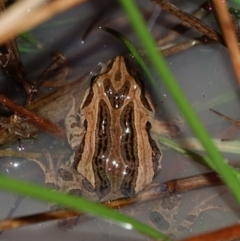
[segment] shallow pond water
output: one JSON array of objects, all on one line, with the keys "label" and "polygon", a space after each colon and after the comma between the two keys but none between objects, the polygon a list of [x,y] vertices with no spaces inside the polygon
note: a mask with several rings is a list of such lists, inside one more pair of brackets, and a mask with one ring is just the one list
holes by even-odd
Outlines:
[{"label": "shallow pond water", "polygon": [[[99,30],[97,26],[108,26],[126,35],[137,47],[141,48],[139,41],[131,28],[123,11],[116,3],[105,10],[110,1],[90,1],[67,12],[45,23],[30,32],[41,44],[43,49],[38,50],[21,39],[17,42],[26,52],[22,52],[21,56],[29,79],[35,80],[51,62],[50,54],[54,51],[59,51],[67,58],[71,71],[69,79],[76,79],[91,72],[96,72],[99,61],[104,63],[115,56],[128,53],[123,44],[118,40],[107,33]],[[199,45],[183,52],[170,56],[166,60],[181,87],[212,137],[216,138],[237,139],[238,130],[233,128],[234,137],[223,132],[232,125],[222,118],[212,113],[209,107],[237,120],[240,116],[238,112],[239,107],[238,88],[227,50],[224,46],[216,43],[214,44]],[[121,240],[125,237],[129,240],[147,240],[147,238],[108,221],[103,221],[93,217],[86,216],[80,218],[78,223],[73,229],[66,232],[60,231],[54,222],[43,223],[12,230],[6,231],[0,236],[0,240],[63,240],[67,239],[76,240]],[[215,207],[199,215],[198,219],[183,236],[187,236],[236,223],[239,219],[238,206],[225,187],[217,187],[183,194],[179,208],[178,223],[186,217],[188,213],[204,199],[218,192],[220,194],[209,204]],[[209,171],[205,167],[186,158],[172,150],[163,149],[162,169],[159,175],[155,178],[153,182],[164,182],[172,179],[194,175]],[[44,184],[44,176],[40,168],[35,163],[21,159],[8,158],[2,160],[1,173]],[[150,1],[139,1],[142,11],[156,39],[160,38],[178,21],[161,10],[157,10]],[[162,83],[158,80],[158,91],[150,91],[153,98],[158,118],[166,120],[180,119],[184,122],[180,114]],[[25,151],[34,152],[41,152],[46,148],[51,154],[65,149],[67,159],[71,151],[66,141],[58,140],[46,134],[42,133],[36,136],[36,140],[21,141]],[[27,198],[23,198],[12,216],[16,217],[46,211],[47,204]],[[150,217],[151,211],[159,204],[156,202],[144,204],[124,210],[125,213],[134,214],[142,221],[151,224]],[[18,196],[2,191],[1,196],[0,218],[4,219],[14,204]],[[196,4],[191,1],[172,1],[179,7],[189,12],[197,8],[200,1]],[[83,42],[82,37],[84,33],[97,14],[105,11],[102,17],[97,19],[93,29]],[[180,138],[194,136],[185,124]],[[205,19],[208,24],[215,27],[216,24],[212,14]],[[190,33],[178,37],[177,41],[183,41],[196,32],[191,30]],[[231,153],[222,153],[229,160],[237,160],[238,156]],[[18,151],[18,143],[8,147],[13,150]],[[158,15],[154,21],[154,12]],[[45,93],[42,89],[39,94]]]}]

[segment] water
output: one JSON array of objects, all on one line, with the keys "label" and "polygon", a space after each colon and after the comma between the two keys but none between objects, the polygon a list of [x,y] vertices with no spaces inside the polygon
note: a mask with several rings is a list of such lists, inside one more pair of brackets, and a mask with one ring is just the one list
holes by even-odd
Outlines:
[{"label": "water", "polygon": [[[29,79],[35,80],[48,65],[51,61],[50,54],[54,51],[60,51],[66,56],[71,70],[71,79],[75,79],[95,69],[99,62],[105,62],[117,55],[127,53],[126,49],[121,42],[110,35],[98,29],[98,25],[111,27],[123,33],[140,49],[139,40],[131,30],[122,10],[117,6],[107,11],[103,17],[99,19],[87,38],[83,40],[81,38],[88,25],[97,13],[98,9],[103,10],[109,1],[105,1],[100,4],[96,2],[86,3],[69,11],[34,29],[31,33],[42,45],[43,49],[21,54]],[[179,84],[206,127],[213,137],[219,136],[230,124],[225,120],[209,111],[210,107],[228,116],[236,119],[240,116],[237,84],[226,48],[217,43],[207,45],[201,45],[167,58],[170,67]],[[125,230],[115,224],[89,217],[81,217],[77,226],[67,232],[60,231],[54,222],[34,225],[18,229],[6,231],[0,236],[0,240],[40,240],[44,239],[59,240],[69,239],[74,240],[121,240],[126,237],[130,240],[146,240],[146,238],[129,230]],[[213,211],[211,210],[201,216],[191,228],[191,233],[186,233],[187,236],[198,232],[202,232],[227,225],[239,221],[239,216],[236,210],[229,212],[225,210],[238,207],[233,199],[222,187],[193,192],[183,196],[177,221],[181,221],[201,200],[217,192],[224,193],[223,195],[216,197],[214,205],[224,205],[224,212],[218,209]],[[171,150],[163,150],[162,172],[154,181],[159,182],[206,172],[206,168],[187,159],[181,155]],[[44,176],[37,164],[21,159],[10,158],[2,160],[1,173],[44,184]],[[171,120],[181,115],[173,103],[170,95],[159,80],[157,93],[151,90],[157,110],[158,118]],[[25,151],[40,152],[45,148],[53,154],[63,149],[67,151],[66,160],[69,156],[70,150],[67,144],[45,134],[37,135],[37,140],[22,141]],[[14,217],[41,212],[47,210],[47,204],[29,199],[25,197],[14,212]],[[176,19],[161,11],[155,25],[151,21],[152,31],[157,39],[162,34],[167,31],[168,26],[172,26]],[[17,196],[3,192],[1,196],[0,218],[4,219],[13,205]],[[130,207],[126,212],[130,214],[140,212],[136,216],[145,222],[149,223],[148,217],[151,210],[151,202],[144,211],[139,207]],[[156,13],[153,5],[148,1],[141,1],[146,18],[150,19],[152,12]],[[192,1],[176,1],[179,7],[190,11],[196,7]],[[182,137],[193,136],[187,125],[183,132]],[[19,43],[31,50],[35,49],[20,38]],[[215,21],[211,15],[206,20],[208,24],[215,26]],[[223,153],[227,159],[239,159],[236,155]],[[185,39],[191,34],[187,33],[186,35],[179,37],[178,41]],[[18,144],[9,147],[17,152]]]}]

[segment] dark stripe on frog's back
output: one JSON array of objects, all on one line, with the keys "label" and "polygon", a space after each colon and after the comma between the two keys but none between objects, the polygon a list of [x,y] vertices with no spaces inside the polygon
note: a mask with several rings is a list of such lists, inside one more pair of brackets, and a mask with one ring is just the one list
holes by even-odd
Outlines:
[{"label": "dark stripe on frog's back", "polygon": [[[74,156],[73,165],[72,163],[73,168],[77,171],[80,160],[81,162],[83,152],[84,150],[85,143],[86,133],[83,137],[81,142],[78,148],[76,148]],[[87,133],[88,125],[86,119],[84,122],[84,128],[86,131]]]},{"label": "dark stripe on frog's back", "polygon": [[122,113],[120,119],[120,124],[122,129],[121,150],[121,155],[123,158],[125,165],[127,166],[125,170],[126,174],[124,176],[120,189],[121,193],[125,196],[133,196],[135,193],[136,181],[137,181],[139,161],[138,156],[138,151],[137,134],[134,123],[135,123],[134,109],[134,105],[132,101],[126,105],[122,111]]},{"label": "dark stripe on frog's back", "polygon": [[94,95],[93,88],[92,88],[95,82],[97,82],[98,78],[103,75],[110,71],[111,70],[113,63],[115,59],[112,60],[107,63],[107,70],[105,72],[95,76],[91,78],[90,84],[89,93],[84,102],[82,106],[82,110],[83,109],[89,105],[92,101]]},{"label": "dark stripe on frog's back", "polygon": [[121,108],[124,103],[124,101],[128,95],[129,94],[130,86],[131,86],[129,81],[127,79],[119,90],[115,90],[110,79],[109,78],[105,78],[103,82],[104,87],[104,91],[106,94],[113,109],[117,109]]},{"label": "dark stripe on frog's back", "polygon": [[95,80],[96,81],[98,77],[99,76],[96,76],[91,79],[90,89],[89,87],[89,92],[82,106],[82,110],[83,109],[89,105],[92,101],[94,95],[93,88],[92,88]]},{"label": "dark stripe on frog's back", "polygon": [[95,142],[95,153],[94,153],[92,162],[93,166],[93,170],[95,178],[95,186],[96,192],[100,200],[104,197],[110,192],[111,188],[111,184],[107,176],[106,171],[106,162],[109,155],[112,144],[110,129],[111,127],[111,118],[108,107],[104,100],[100,100],[99,102],[98,111],[97,115],[98,117],[96,125]]},{"label": "dark stripe on frog's back", "polygon": [[148,121],[145,128],[147,133],[149,142],[152,150],[152,161],[153,165],[154,177],[159,173],[159,170],[161,158],[162,153],[161,152],[158,145],[155,140],[151,137],[150,133],[151,129],[151,123]]},{"label": "dark stripe on frog's back", "polygon": [[139,86],[141,90],[141,101],[145,108],[150,111],[153,111],[151,105],[146,97],[146,92],[144,83],[142,75],[143,76],[145,76],[144,72],[142,70],[138,64],[137,64],[135,60],[128,58],[124,58],[127,70],[128,70],[128,72],[134,79]]}]

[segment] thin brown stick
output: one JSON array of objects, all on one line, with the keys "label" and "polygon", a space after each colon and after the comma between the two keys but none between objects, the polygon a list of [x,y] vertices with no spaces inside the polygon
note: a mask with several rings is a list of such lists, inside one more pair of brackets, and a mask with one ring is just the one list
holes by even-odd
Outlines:
[{"label": "thin brown stick", "polygon": [[224,115],[217,111],[210,108],[209,110],[220,116],[229,121],[235,125],[240,126],[240,121],[235,120],[226,116],[227,115]]},{"label": "thin brown stick", "polygon": [[210,232],[192,237],[180,240],[183,241],[219,241],[226,241],[235,240],[239,239],[240,235],[240,224],[237,224],[226,228],[222,228],[222,229]]},{"label": "thin brown stick", "polygon": [[[25,12],[27,8],[21,8],[22,12],[16,16],[17,9],[21,7],[21,4],[25,4],[26,1],[21,1],[16,3],[12,8],[14,8],[14,11],[10,10],[6,10],[6,11],[0,22],[1,26],[0,39],[0,45],[6,41],[15,37],[20,33],[28,30],[58,14],[73,7],[78,4],[85,2],[87,0],[59,0],[57,1],[53,1],[38,10],[32,12],[28,14]],[[14,17],[14,21],[12,21],[13,15]]]},{"label": "thin brown stick", "polygon": [[[169,42],[173,42],[177,37],[189,30],[190,26],[184,22],[182,22],[174,27],[171,31],[164,36],[160,38],[157,42],[158,45],[161,46],[169,44]],[[208,1],[205,1],[197,10],[192,13],[192,15],[200,20],[201,20],[205,17],[211,12],[207,10],[209,5]]]},{"label": "thin brown stick", "polygon": [[15,3],[16,4],[10,6],[6,12],[2,13],[0,18],[3,29],[6,29],[12,25],[20,19],[26,15],[26,10],[29,9],[34,9],[38,7],[46,1],[44,0],[22,0],[24,1],[19,1]]},{"label": "thin brown stick", "polygon": [[[46,119],[51,121],[52,123],[56,124],[63,120],[69,111],[69,108],[72,104],[71,100],[71,96],[75,97],[77,103],[81,102],[84,93],[89,86],[89,75],[84,75],[86,76],[80,78],[75,81],[63,86],[62,86],[55,91],[33,102],[26,107],[29,110]],[[17,140],[19,138],[14,133],[14,129],[18,128],[11,120],[15,118],[12,116],[3,121],[6,123],[6,127],[10,126],[10,129],[6,128],[0,128],[0,145],[7,145]],[[28,123],[27,133],[31,136],[33,136],[39,132],[39,128],[36,128],[34,124]],[[19,118],[19,125],[24,124],[24,120]],[[13,131],[10,130],[13,129]]]},{"label": "thin brown stick", "polygon": [[2,95],[0,95],[0,103],[13,111],[18,114],[25,118],[26,118],[27,121],[29,121],[38,127],[50,133],[59,137],[61,137],[65,136],[65,132],[61,128],[49,121],[39,116],[23,107],[18,105],[6,97]]},{"label": "thin brown stick", "polygon": [[[201,188],[212,186],[216,186],[223,185],[222,181],[219,177],[217,173],[212,172],[204,174],[185,178],[175,179],[162,184],[154,184],[150,185],[147,189],[141,192],[133,198],[124,198],[116,200],[104,202],[102,203],[103,205],[113,209],[118,209],[134,203],[143,202],[149,201],[161,198],[167,197],[173,194],[180,193]],[[68,210],[59,210],[57,211],[51,211],[43,213],[37,214],[6,220],[0,221],[0,230],[5,230],[20,227],[26,225],[33,224],[46,221],[55,220],[77,216],[84,214],[76,211]]]},{"label": "thin brown stick", "polygon": [[40,159],[44,157],[45,156],[41,153],[26,152],[22,152],[10,150],[0,150],[0,157],[16,157],[20,158],[35,159]]},{"label": "thin brown stick", "polygon": [[192,39],[187,41],[175,44],[171,44],[167,46],[161,46],[160,48],[163,55],[165,57],[184,51],[190,48],[198,45],[202,43],[202,42],[198,40]]},{"label": "thin brown stick", "polygon": [[207,36],[211,39],[225,45],[224,41],[222,36],[204,23],[200,20],[192,15],[178,9],[177,7],[165,0],[150,0],[155,3],[156,3],[163,9],[173,15],[179,18],[181,21],[186,23],[198,30]]},{"label": "thin brown stick", "polygon": [[216,12],[221,29],[226,44],[229,50],[230,55],[236,75],[239,85],[240,83],[240,53],[238,43],[238,41],[234,25],[231,17],[228,11],[226,3],[223,2],[218,0],[212,0],[213,5]]}]

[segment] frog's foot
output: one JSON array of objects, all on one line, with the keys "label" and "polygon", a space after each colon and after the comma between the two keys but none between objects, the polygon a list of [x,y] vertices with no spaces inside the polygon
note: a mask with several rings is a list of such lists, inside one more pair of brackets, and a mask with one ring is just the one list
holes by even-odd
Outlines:
[{"label": "frog's foot", "polygon": [[149,219],[150,223],[160,230],[163,233],[172,238],[177,237],[181,237],[188,229],[189,231],[191,227],[201,213],[207,210],[214,209],[227,210],[223,207],[218,205],[210,204],[210,202],[220,194],[215,194],[203,200],[195,206],[193,210],[189,212],[184,220],[179,224],[177,221],[178,210],[180,205],[180,195],[175,195],[168,197],[164,198],[158,202],[150,213]]},{"label": "frog's foot", "polygon": [[[67,231],[73,228],[77,223],[79,216],[74,216],[67,218],[67,217],[63,219],[56,221],[56,223],[60,230]],[[65,208],[61,207],[60,207],[57,205],[53,204],[49,204],[49,210],[54,211],[65,210]],[[71,211],[69,211],[67,212],[71,214]],[[76,213],[73,210],[74,214]]]},{"label": "frog's foot", "polygon": [[57,222],[57,226],[58,226],[60,230],[62,230],[66,231],[72,229],[77,223],[79,216],[72,218],[68,218],[60,220]]},{"label": "frog's foot", "polygon": [[[60,189],[66,193],[69,194],[81,197],[82,196],[83,196],[92,200],[98,200],[97,195],[92,185],[79,173],[73,168],[71,166],[70,167],[68,162],[64,162],[66,163],[62,163],[58,170],[58,184]],[[77,218],[79,217],[75,217],[71,218],[66,218],[62,220],[58,221],[58,227],[63,230],[67,230],[73,228],[73,227],[77,222]]]},{"label": "frog's foot", "polygon": [[209,204],[210,202],[218,196],[221,195],[218,193],[216,193],[203,200],[198,204],[196,205],[192,211],[191,210],[181,224],[174,228],[172,232],[178,237],[179,237],[185,232],[188,230],[190,230],[190,228],[196,220],[201,213],[208,210],[214,209],[225,210],[225,209],[223,206],[219,205]]},{"label": "frog's foot", "polygon": [[152,224],[162,232],[168,235],[173,232],[172,231],[172,227],[174,226],[176,221],[176,217],[178,213],[181,195],[177,194],[167,197],[163,198],[155,205],[153,209],[150,213],[149,220],[151,224]]},{"label": "frog's foot", "polygon": [[[58,159],[55,164],[49,152],[45,151],[44,150],[44,154],[46,161],[46,166],[42,165],[42,163],[37,160],[33,160],[37,163],[41,165],[41,167],[45,174],[45,182],[46,186],[56,190],[60,190],[66,192],[66,193],[75,195],[80,196],[82,195],[82,192],[80,188],[80,184],[81,176],[76,174],[70,167],[65,164],[67,163],[62,163],[62,157],[64,156],[59,156]],[[70,217],[72,218],[67,218],[57,221],[57,223],[58,227],[62,230],[67,230],[72,228],[77,222],[78,217]],[[49,209],[52,210],[58,210],[65,209],[53,203],[49,203]]]}]

